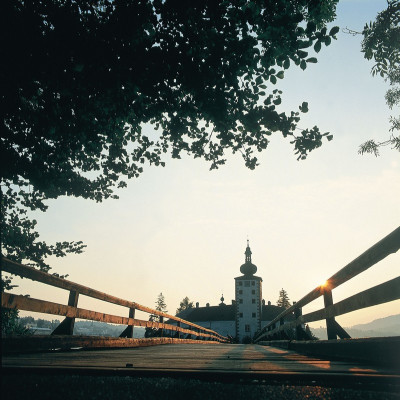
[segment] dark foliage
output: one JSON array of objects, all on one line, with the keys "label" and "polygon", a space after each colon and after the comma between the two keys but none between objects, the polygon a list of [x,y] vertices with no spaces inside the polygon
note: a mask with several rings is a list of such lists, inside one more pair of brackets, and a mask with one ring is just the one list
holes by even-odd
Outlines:
[{"label": "dark foliage", "polygon": [[[390,109],[400,105],[400,0],[388,0],[388,7],[377,15],[376,20],[366,25],[362,33],[364,37],[362,44],[362,51],[366,59],[376,62],[371,69],[372,75],[379,75],[387,81],[388,81],[391,87],[387,92],[385,98]],[[388,145],[400,152],[400,119],[397,115],[390,117],[391,127],[391,135],[388,140],[379,143],[372,139],[367,141],[360,146],[359,154],[371,153],[378,157],[380,147]]]},{"label": "dark foliage", "polygon": [[33,0],[29,1],[5,0],[1,4],[2,28],[7,34],[2,46],[1,81],[1,108],[3,116],[0,145],[2,238],[4,254],[16,261],[23,261],[47,271],[46,256],[65,256],[68,252],[79,253],[84,247],[81,242],[63,242],[50,245],[38,240],[35,223],[27,214],[31,210],[46,210],[45,200],[64,195],[100,200],[115,196],[113,189],[126,186],[126,179],[139,176],[145,164],[164,165],[163,153],[179,159],[182,153],[208,160],[212,169],[224,164],[226,151],[240,152],[247,167],[254,169],[258,162],[254,154],[267,148],[270,136],[277,131],[290,138],[298,159],[305,159],[308,153],[322,144],[323,137],[331,141],[332,135],[320,133],[317,127],[302,130],[297,127],[300,113],[308,112],[307,102],[302,103],[297,111],[286,113],[280,109],[282,92],[274,87],[291,65],[305,69],[317,60],[309,54],[310,50],[320,51],[322,45],[329,45],[339,29],[335,27],[328,31],[325,24],[334,19],[337,0],[217,1],[138,0],[134,1],[87,0]]}]

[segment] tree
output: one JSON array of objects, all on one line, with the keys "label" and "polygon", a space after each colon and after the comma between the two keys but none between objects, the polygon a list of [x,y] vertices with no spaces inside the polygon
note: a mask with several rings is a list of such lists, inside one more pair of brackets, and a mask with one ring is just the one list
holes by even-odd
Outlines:
[{"label": "tree", "polygon": [[180,303],[179,308],[178,307],[176,311],[176,315],[177,315],[183,311],[187,309],[193,308],[193,302],[189,300],[190,299],[186,296]]},{"label": "tree", "polygon": [[279,297],[276,304],[281,307],[288,308],[291,306],[287,292],[282,288],[279,293]]},{"label": "tree", "polygon": [[19,317],[19,311],[15,309],[11,309],[1,308],[1,330],[2,334],[12,334],[25,335],[29,334],[29,329],[25,327],[25,326],[21,321]]},{"label": "tree", "polygon": [[310,328],[308,324],[305,325],[305,330],[306,334],[310,339],[311,340],[318,340],[320,339],[316,336],[314,334]]},{"label": "tree", "polygon": [[[387,0],[388,8],[377,15],[376,20],[367,24],[362,32],[364,38],[362,42],[362,50],[365,58],[369,60],[373,59],[375,63],[371,71],[373,76],[378,74],[388,82],[391,87],[387,92],[385,98],[390,109],[400,105],[400,0]],[[391,127],[390,129],[391,135],[389,139],[383,142],[377,142],[373,139],[367,141],[360,146],[359,151],[360,154],[371,153],[378,157],[380,147],[388,145],[400,152],[400,118],[395,116],[390,117]]]},{"label": "tree", "polygon": [[35,229],[36,222],[28,217],[31,210],[46,210],[45,200],[67,195],[100,201],[117,197],[113,190],[126,186],[126,180],[142,174],[144,164],[165,165],[164,154],[169,153],[174,158],[180,158],[182,153],[205,159],[212,169],[224,164],[226,151],[242,154],[247,167],[254,169],[258,162],[254,154],[267,148],[270,136],[277,131],[290,138],[298,159],[304,159],[309,152],[321,146],[323,139],[331,140],[333,136],[316,128],[298,129],[299,115],[308,111],[308,104],[304,101],[296,111],[286,113],[281,110],[282,92],[274,87],[291,65],[304,69],[317,61],[309,51],[319,52],[322,45],[328,46],[338,31],[337,26],[327,31],[326,24],[334,19],[337,0],[280,0],[266,3],[259,0],[209,1],[145,0],[141,1],[95,0],[56,0],[23,2],[6,0],[2,3],[3,27],[9,38],[2,47],[3,61],[1,65],[3,126],[0,143],[2,237],[4,254],[16,261],[24,261],[45,271],[50,269],[45,257],[83,252],[82,242],[62,242],[50,245],[38,240],[39,236]]},{"label": "tree", "polygon": [[[167,313],[167,308],[164,295],[163,296],[162,291],[157,297],[155,310]],[[152,337],[157,336],[158,330],[159,329],[151,328],[146,328],[145,333],[145,337]],[[149,318],[149,321],[156,322],[160,322],[160,317],[159,315],[151,314]]]}]

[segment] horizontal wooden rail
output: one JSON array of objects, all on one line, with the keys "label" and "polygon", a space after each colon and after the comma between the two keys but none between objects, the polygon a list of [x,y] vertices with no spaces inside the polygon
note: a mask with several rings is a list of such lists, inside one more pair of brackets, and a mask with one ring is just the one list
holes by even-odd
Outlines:
[{"label": "horizontal wooden rail", "polygon": [[345,314],[350,312],[369,307],[400,299],[400,276],[391,280],[378,285],[349,297],[330,306],[304,315],[300,317],[301,323],[307,323]]},{"label": "horizontal wooden rail", "polygon": [[55,315],[65,316],[71,318],[76,318],[123,325],[130,325],[135,326],[169,330],[174,331],[178,331],[182,333],[191,335],[217,339],[217,336],[203,333],[199,336],[199,332],[182,328],[175,325],[150,321],[141,320],[102,313],[84,309],[73,307],[51,302],[41,300],[19,295],[14,295],[10,293],[2,293],[1,307],[10,308],[22,309],[26,311],[39,312]]},{"label": "horizontal wooden rail", "polygon": [[[45,272],[14,262],[2,256],[1,263],[1,270],[55,287],[71,291],[69,305],[64,305],[31,298],[23,296],[18,296],[7,293],[2,293],[2,307],[22,309],[28,311],[32,311],[64,316],[71,319],[80,318],[126,325],[129,327],[138,326],[143,326],[158,329],[164,329],[204,338],[226,342],[228,339],[214,331],[172,315],[141,305],[135,302],[128,301],[96,290],[49,274]],[[114,304],[129,308],[129,315],[134,316],[134,309],[161,317],[160,318],[161,322],[144,321],[126,317],[120,317],[77,308],[76,305],[79,294]],[[167,324],[163,323],[164,318],[175,321],[178,325]],[[189,327],[191,329],[185,329],[182,325]]]},{"label": "horizontal wooden rail", "polygon": [[258,341],[275,334],[294,328],[298,325],[317,321],[345,314],[354,311],[365,308],[400,299],[400,276],[391,280],[356,294],[333,305],[304,315],[299,316],[296,320],[288,322],[262,334],[257,339]]},{"label": "horizontal wooden rail", "polygon": [[189,322],[175,316],[164,313],[137,303],[122,299],[85,286],[49,274],[31,267],[30,267],[14,262],[4,257],[2,259],[2,270],[23,277],[63,289],[75,291],[83,295],[107,302],[118,305],[134,309],[148,313],[177,321],[205,331],[213,332],[213,331],[198,325]]},{"label": "horizontal wooden rail", "polygon": [[[400,227],[399,227],[385,237],[329,278],[324,284],[317,287],[287,309],[281,313],[266,326],[261,331],[256,338],[257,342],[284,330],[308,322],[312,322],[324,319],[332,318],[349,312],[398,299],[400,283],[397,278],[355,295],[335,304],[325,304],[325,308],[305,315],[297,315],[302,308],[321,296],[324,295],[332,300],[331,291],[335,288],[353,278],[371,267],[389,255],[397,252],[400,248]],[[282,323],[286,317],[295,314],[297,320],[290,322]],[[279,323],[279,327],[275,326]]]}]

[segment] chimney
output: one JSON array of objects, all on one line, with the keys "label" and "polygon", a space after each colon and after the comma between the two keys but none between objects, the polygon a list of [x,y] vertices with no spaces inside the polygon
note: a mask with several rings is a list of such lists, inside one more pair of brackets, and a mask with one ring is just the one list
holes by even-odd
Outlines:
[{"label": "chimney", "polygon": [[236,301],[234,300],[232,300],[232,305],[235,305],[236,303]]},{"label": "chimney", "polygon": [[206,303],[206,307],[209,307],[211,305],[208,303]]},{"label": "chimney", "polygon": [[196,308],[199,308],[199,302],[196,302]]},{"label": "chimney", "polygon": [[271,305],[271,301],[268,301],[268,305],[270,306]]},{"label": "chimney", "polygon": [[262,305],[265,306],[265,299],[262,300]]}]

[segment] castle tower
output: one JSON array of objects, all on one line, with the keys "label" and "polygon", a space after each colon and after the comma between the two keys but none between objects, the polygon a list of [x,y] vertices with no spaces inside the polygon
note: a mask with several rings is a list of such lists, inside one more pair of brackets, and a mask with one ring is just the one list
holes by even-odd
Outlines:
[{"label": "castle tower", "polygon": [[240,268],[241,276],[235,278],[236,321],[236,336],[240,343],[247,337],[253,338],[256,332],[261,329],[262,291],[262,278],[253,275],[257,272],[257,267],[252,263],[251,258],[252,253],[249,244],[248,240],[245,252],[245,262]]}]

